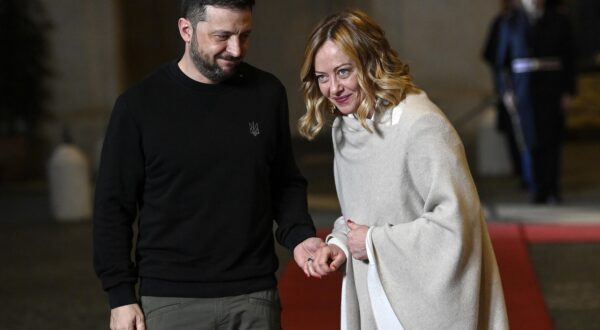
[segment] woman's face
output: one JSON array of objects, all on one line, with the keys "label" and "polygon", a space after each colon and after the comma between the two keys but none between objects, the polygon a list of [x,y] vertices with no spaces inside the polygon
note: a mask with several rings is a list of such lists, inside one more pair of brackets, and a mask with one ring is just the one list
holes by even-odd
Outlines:
[{"label": "woman's face", "polygon": [[314,64],[317,83],[321,92],[331,103],[335,105],[340,113],[345,114],[355,113],[362,99],[360,89],[357,78],[357,65],[333,42],[328,40],[316,51]]}]

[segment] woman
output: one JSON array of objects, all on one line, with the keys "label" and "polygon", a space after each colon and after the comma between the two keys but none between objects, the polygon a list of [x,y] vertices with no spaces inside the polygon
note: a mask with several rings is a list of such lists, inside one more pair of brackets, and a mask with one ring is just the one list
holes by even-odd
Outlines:
[{"label": "woman", "polygon": [[462,144],[456,132],[441,111],[413,83],[408,70],[388,43],[381,28],[361,11],[346,11],[326,18],[315,29],[309,39],[301,71],[301,77],[307,112],[299,121],[299,132],[309,139],[314,138],[325,126],[330,116],[334,116],[333,129],[335,182],[343,216],[337,219],[325,246],[304,264],[306,276],[320,277],[341,267],[345,271],[342,289],[341,329],[504,329],[508,327],[500,278],[477,193],[468,168]]}]

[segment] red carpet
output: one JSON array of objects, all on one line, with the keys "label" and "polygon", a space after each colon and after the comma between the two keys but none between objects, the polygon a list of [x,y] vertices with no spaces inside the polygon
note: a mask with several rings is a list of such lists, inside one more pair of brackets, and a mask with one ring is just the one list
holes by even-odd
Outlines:
[{"label": "red carpet", "polygon": [[595,242],[600,242],[600,225],[595,225],[579,224],[577,225],[551,224],[523,225],[526,240],[530,243],[572,243]]},{"label": "red carpet", "polygon": [[528,255],[527,246],[521,225],[516,224],[487,224],[497,260],[502,280],[510,327],[512,329],[537,329],[541,330],[553,328],[549,314],[545,306],[541,292],[536,279],[535,274]]},{"label": "red carpet", "polygon": [[[279,283],[279,288],[282,305],[282,328],[285,330],[321,330],[339,329],[340,320],[341,274],[337,272],[321,279],[307,278],[306,276],[293,260],[287,264]],[[324,238],[330,229],[323,229],[318,231],[318,236]]]},{"label": "red carpet", "polygon": [[[529,225],[492,223],[488,227],[502,279],[510,326],[511,329],[552,329],[552,322],[543,300],[528,253],[527,243],[559,243],[600,242],[600,225]],[[282,324],[284,330],[305,329],[339,329],[339,319],[341,278],[339,274],[321,279],[307,279],[292,260],[286,267],[280,281],[279,285],[283,309]],[[322,229],[318,232],[322,238],[330,229]]]}]

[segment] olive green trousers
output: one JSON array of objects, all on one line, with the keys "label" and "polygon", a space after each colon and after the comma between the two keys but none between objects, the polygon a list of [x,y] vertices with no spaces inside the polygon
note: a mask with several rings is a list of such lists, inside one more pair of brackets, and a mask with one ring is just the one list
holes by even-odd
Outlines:
[{"label": "olive green trousers", "polygon": [[213,298],[186,298],[142,296],[141,303],[145,318],[147,330],[184,330],[188,329],[199,330],[241,330],[246,329],[277,330],[281,329],[280,320],[281,308],[278,294],[276,288],[237,296]]}]

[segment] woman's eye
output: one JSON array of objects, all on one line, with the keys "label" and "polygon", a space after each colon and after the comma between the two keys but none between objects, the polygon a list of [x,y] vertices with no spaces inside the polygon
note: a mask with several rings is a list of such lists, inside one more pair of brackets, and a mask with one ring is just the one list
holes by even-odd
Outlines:
[{"label": "woman's eye", "polygon": [[316,79],[318,83],[323,83],[327,82],[327,77],[323,75],[318,75],[317,74]]},{"label": "woman's eye", "polygon": [[338,76],[343,77],[341,78],[348,77],[350,73],[350,70],[348,69],[340,69],[338,72]]}]

